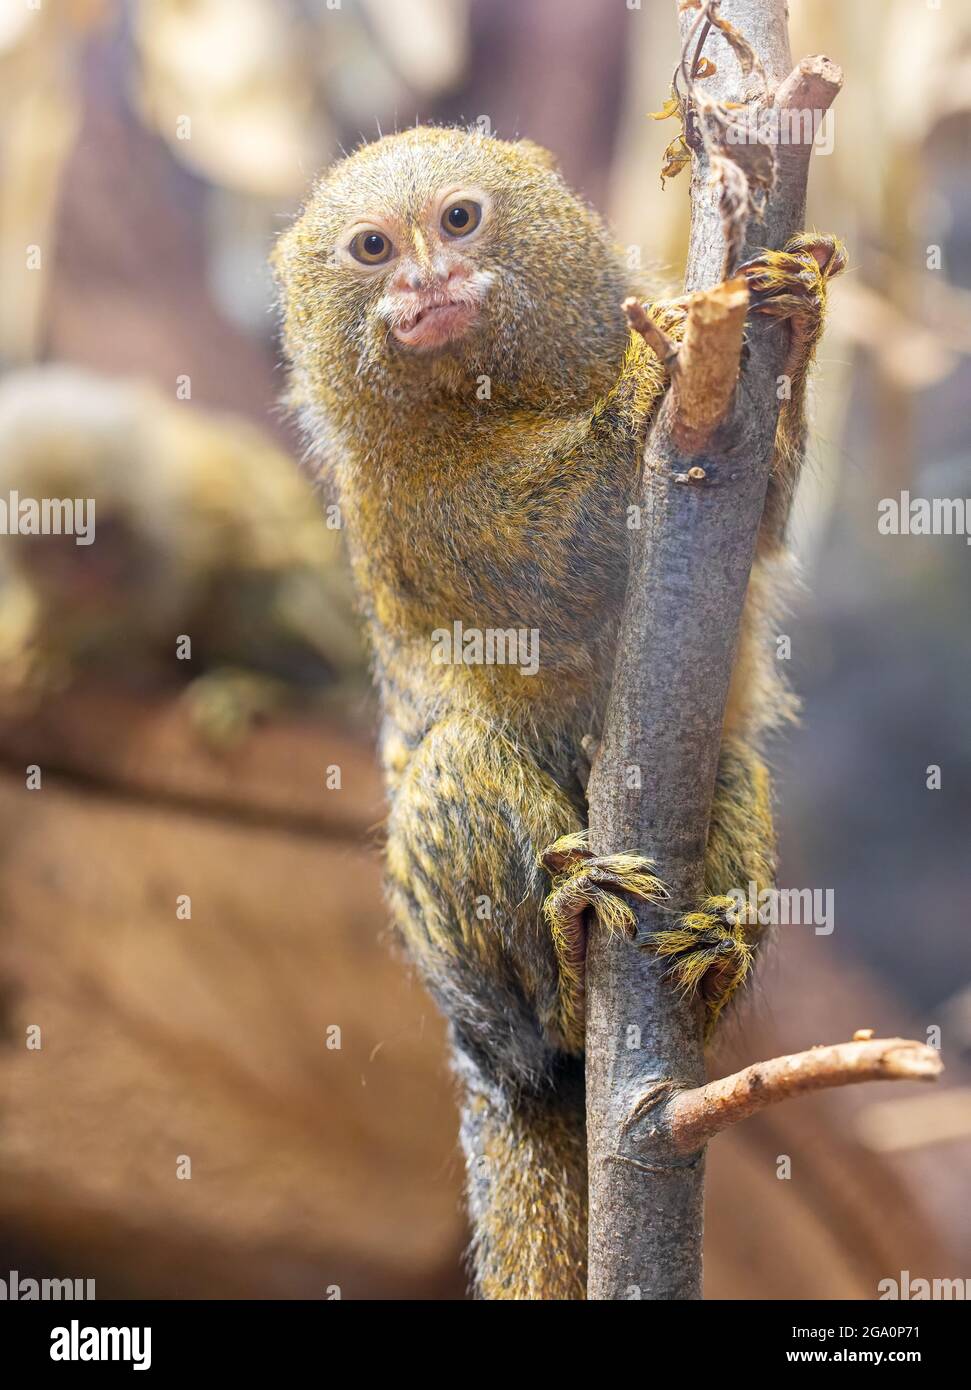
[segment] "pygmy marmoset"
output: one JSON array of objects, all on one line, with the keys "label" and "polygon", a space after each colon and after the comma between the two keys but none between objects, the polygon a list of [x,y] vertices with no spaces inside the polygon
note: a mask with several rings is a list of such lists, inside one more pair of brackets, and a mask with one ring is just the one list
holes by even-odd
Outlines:
[{"label": "pygmy marmoset", "polygon": [[[667,383],[661,362],[626,326],[621,301],[642,292],[600,218],[568,189],[545,150],[455,129],[417,128],[363,146],[328,172],[276,250],[294,407],[335,481],[383,704],[382,752],[388,787],[387,878],[394,919],[423,978],[448,1017],[461,1084],[476,1290],[483,1298],[583,1298],[586,1183],[582,1068],[585,919],[592,930],[630,926],[629,895],[658,893],[647,844],[594,859],[584,847],[585,799],[577,768],[583,741],[600,730],[628,574],[628,513],[648,427]],[[758,740],[791,706],[767,639],[789,505],[802,453],[805,377],[821,327],[826,278],[843,267],[844,251],[833,239],[807,234],[745,266],[755,309],[789,321],[791,397],[785,404],[730,698],[706,858],[707,898],[654,943],[683,987],[702,991],[711,1025],[750,968],[757,929],[727,916],[729,888],[771,882],[774,856],[769,783]],[[514,664],[494,634],[538,640],[538,660]],[[684,311],[662,302],[648,310],[676,336]]]}]

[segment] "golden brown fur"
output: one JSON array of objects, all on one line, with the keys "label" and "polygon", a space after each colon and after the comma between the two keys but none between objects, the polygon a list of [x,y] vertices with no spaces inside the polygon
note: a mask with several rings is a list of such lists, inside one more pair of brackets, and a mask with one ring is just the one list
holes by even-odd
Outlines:
[{"label": "golden brown fur", "polygon": [[[581,1298],[585,1263],[581,914],[607,929],[625,926],[624,893],[660,893],[642,845],[592,863],[584,847],[585,801],[577,767],[582,739],[599,731],[627,575],[628,513],[644,436],[666,381],[658,359],[627,331],[620,303],[635,287],[602,220],[569,191],[544,151],[456,130],[415,129],[363,147],[327,174],[277,250],[295,407],[336,481],[384,705],[383,749],[389,789],[388,886],[395,921],[429,987],[450,1019],[461,1083],[477,1291],[486,1298]],[[771,881],[773,856],[768,777],[756,750],[759,733],[785,716],[788,702],[764,637],[776,587],[773,578],[797,451],[783,448],[729,709],[707,861],[708,900],[657,943],[686,987],[703,989],[712,1023],[748,968],[754,941],[721,913],[728,888]],[[433,352],[411,352],[397,338],[412,292],[444,292],[454,276],[466,297],[485,296],[473,329]],[[432,657],[434,634],[459,622],[467,629],[539,631],[540,660],[535,675],[502,664],[438,664]],[[800,354],[800,374],[819,330],[822,278],[809,248],[759,262],[767,301],[802,275],[811,286],[790,312],[811,319]],[[453,248],[434,222],[444,188],[473,188],[486,210],[482,233]],[[386,270],[360,272],[341,249],[360,223],[384,228],[397,254]],[[656,305],[654,311],[675,332],[679,312]]]}]

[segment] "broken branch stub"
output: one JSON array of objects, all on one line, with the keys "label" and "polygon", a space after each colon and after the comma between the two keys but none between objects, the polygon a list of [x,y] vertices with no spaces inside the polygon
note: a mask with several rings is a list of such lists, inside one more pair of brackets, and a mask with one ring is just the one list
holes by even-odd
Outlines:
[{"label": "broken branch stub", "polygon": [[745,279],[737,278],[695,295],[689,301],[685,332],[678,359],[679,371],[673,376],[670,427],[674,442],[684,455],[694,456],[702,452],[717,428],[726,420],[732,405],[738,378],[749,293]]}]

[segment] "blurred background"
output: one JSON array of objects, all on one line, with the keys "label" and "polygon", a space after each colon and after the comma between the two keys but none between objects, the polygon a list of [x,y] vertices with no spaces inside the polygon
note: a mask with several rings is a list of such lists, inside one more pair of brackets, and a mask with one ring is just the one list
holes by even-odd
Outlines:
[{"label": "blurred background", "polygon": [[[439,1017],[388,943],[379,880],[381,793],[373,755],[374,712],[339,543],[286,418],[267,253],[319,170],[353,144],[417,119],[456,122],[541,142],[659,280],[677,284],[687,229],[687,178],[659,185],[670,124],[647,119],[665,101],[678,49],[672,0],[56,0],[0,0],[0,495],[96,498],[97,545],[61,536],[0,536],[0,1274],[96,1278],[98,1296],[464,1298],[464,1224],[453,1098]],[[971,893],[971,555],[964,537],[879,535],[877,502],[900,494],[971,499],[971,13],[918,0],[791,0],[793,53],[827,52],[845,67],[831,151],[812,160],[809,221],[849,242],[852,269],[834,287],[815,393],[816,434],[794,525],[805,582],[784,625],[805,720],[773,753],[780,800],[783,885],[834,890],[835,931],[779,927],[755,989],[721,1039],[712,1070],[851,1036],[858,1027],[940,1041],[948,1071],[938,1088],[857,1086],[774,1109],[711,1146],[705,1270],[709,1297],[874,1298],[881,1278],[971,1276],[971,998],[969,928]]]}]

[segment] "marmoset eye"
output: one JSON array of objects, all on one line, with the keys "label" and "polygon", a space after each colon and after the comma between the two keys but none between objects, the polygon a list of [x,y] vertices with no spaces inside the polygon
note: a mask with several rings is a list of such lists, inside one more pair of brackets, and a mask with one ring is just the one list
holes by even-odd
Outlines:
[{"label": "marmoset eye", "polygon": [[382,263],[390,259],[393,249],[391,241],[382,233],[375,231],[363,231],[354,236],[349,248],[352,256],[361,263],[368,265],[374,265]]},{"label": "marmoset eye", "polygon": [[456,202],[446,209],[442,216],[441,225],[448,234],[454,237],[467,235],[476,228],[481,220],[482,210],[481,205],[473,200],[465,199]]}]

